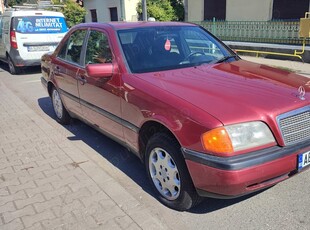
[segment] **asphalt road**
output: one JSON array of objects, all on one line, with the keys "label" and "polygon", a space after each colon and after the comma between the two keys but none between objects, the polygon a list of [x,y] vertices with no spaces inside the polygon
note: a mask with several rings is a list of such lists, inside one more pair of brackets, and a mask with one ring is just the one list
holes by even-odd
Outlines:
[{"label": "asphalt road", "polygon": [[[118,182],[137,199],[147,206],[153,214],[172,229],[290,229],[310,229],[310,170],[305,171],[290,179],[262,192],[241,198],[229,200],[205,199],[198,207],[186,212],[178,212],[167,208],[159,203],[154,197],[146,177],[144,168],[140,161],[123,147],[79,121],[75,121],[65,128],[72,133],[72,137],[68,138],[79,148],[83,148],[88,155],[92,159]],[[40,82],[40,68],[32,68],[27,70],[22,74],[17,76],[13,76],[8,73],[6,65],[0,63],[0,80],[8,87],[32,109],[38,114],[47,122],[57,128],[62,126],[55,121],[55,117],[52,108],[51,102],[42,86]]]}]

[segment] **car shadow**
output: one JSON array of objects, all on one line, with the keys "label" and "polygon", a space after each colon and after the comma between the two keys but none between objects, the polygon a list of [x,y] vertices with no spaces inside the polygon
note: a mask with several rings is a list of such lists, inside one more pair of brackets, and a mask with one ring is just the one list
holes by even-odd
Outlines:
[{"label": "car shadow", "polygon": [[[41,72],[41,66],[28,66],[30,67],[25,67],[21,68],[19,73],[17,75],[22,75],[36,74]],[[9,68],[7,64],[1,61],[0,62],[0,69],[2,69],[1,73],[2,72],[4,71],[9,73]],[[16,75],[12,75],[12,76],[16,76]]]},{"label": "car shadow", "polygon": [[209,198],[205,198],[200,204],[188,211],[189,212],[195,214],[201,214],[210,213],[233,205],[244,201],[266,190],[267,189],[260,191],[246,195],[245,195],[241,197],[229,199],[221,199]]},{"label": "car shadow", "polygon": [[[70,125],[63,126],[69,131],[75,135],[67,138],[72,141],[78,140],[83,142],[93,149],[99,154],[124,173],[129,177],[146,192],[152,196],[156,197],[148,180],[144,167],[139,158],[122,146],[108,137],[102,134],[79,120],[73,119]],[[255,193],[238,198],[232,199],[218,199],[208,198],[204,199],[202,203],[188,211],[188,212],[198,214],[208,213],[216,211],[243,201],[255,195]],[[53,110],[51,101],[49,97],[46,97],[38,99],[38,103],[43,112],[53,119],[57,119]]]}]

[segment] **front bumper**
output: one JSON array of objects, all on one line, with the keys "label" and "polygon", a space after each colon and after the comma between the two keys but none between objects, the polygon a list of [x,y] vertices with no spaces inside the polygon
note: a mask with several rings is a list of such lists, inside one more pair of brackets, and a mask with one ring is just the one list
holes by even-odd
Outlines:
[{"label": "front bumper", "polygon": [[308,139],[307,141],[288,147],[274,147],[241,155],[230,157],[219,157],[189,150],[184,148],[182,150],[191,177],[199,195],[208,197],[227,198],[237,197],[266,188],[286,179],[295,174],[298,173],[297,166],[297,155],[306,152],[310,150],[310,144]]}]

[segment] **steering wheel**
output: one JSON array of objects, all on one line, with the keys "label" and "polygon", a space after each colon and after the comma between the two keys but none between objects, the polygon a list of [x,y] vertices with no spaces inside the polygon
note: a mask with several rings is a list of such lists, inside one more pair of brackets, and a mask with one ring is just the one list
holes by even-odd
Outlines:
[{"label": "steering wheel", "polygon": [[185,61],[189,61],[190,58],[197,55],[201,55],[206,56],[205,53],[204,53],[200,51],[195,51],[197,52],[192,52],[183,60]]}]

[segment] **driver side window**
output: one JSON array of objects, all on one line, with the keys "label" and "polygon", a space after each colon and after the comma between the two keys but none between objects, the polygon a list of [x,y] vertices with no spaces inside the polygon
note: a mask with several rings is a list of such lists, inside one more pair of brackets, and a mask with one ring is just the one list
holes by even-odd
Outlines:
[{"label": "driver side window", "polygon": [[104,63],[112,63],[112,54],[107,36],[102,32],[93,30],[90,33],[87,44],[85,60],[85,65],[89,64]]}]

